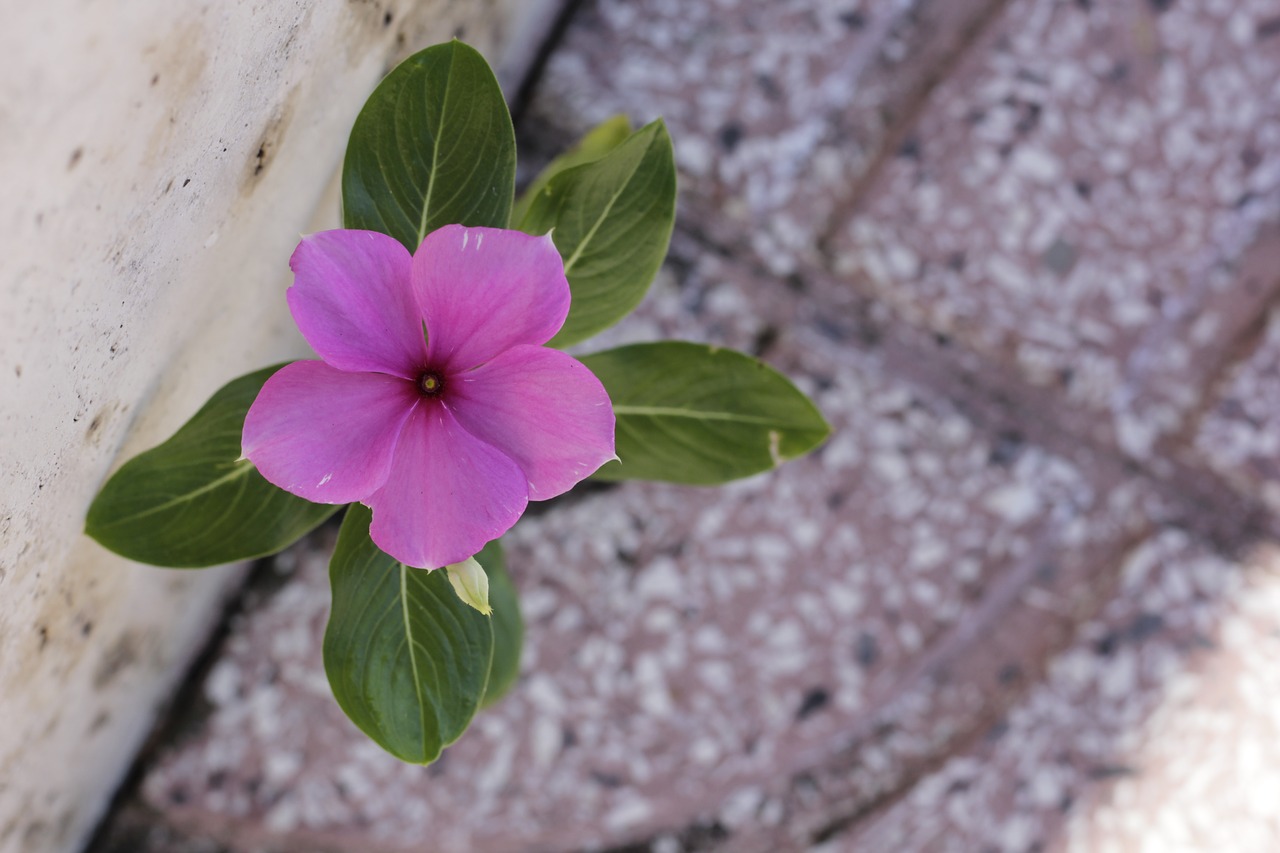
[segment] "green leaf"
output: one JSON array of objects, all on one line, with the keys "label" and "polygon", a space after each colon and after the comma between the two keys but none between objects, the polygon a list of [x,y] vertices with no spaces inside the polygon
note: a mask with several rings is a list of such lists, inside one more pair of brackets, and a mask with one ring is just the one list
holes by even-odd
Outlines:
[{"label": "green leaf", "polygon": [[336,700],[348,717],[368,736],[402,761],[427,765],[463,733],[484,697],[493,654],[494,634],[490,620],[457,598],[443,570],[429,571],[408,567],[382,552],[368,536],[372,512],[358,503],[348,508],[330,567],[332,608],[323,643],[324,667]]},{"label": "green leaf", "polygon": [[523,638],[523,624],[516,590],[506,570],[503,549],[496,539],[475,556],[489,577],[489,600],[494,612],[491,618],[494,632],[494,654],[487,688],[480,707],[488,707],[505,695],[515,683],[518,677]]},{"label": "green leaf", "polygon": [[549,345],[564,347],[584,339],[616,323],[641,302],[665,256],[675,219],[676,175],[671,142],[661,119],[639,130],[601,159],[571,168],[552,177],[531,203],[518,228],[533,235],[550,232],[561,255],[572,292],[572,302],[567,321]]},{"label": "green leaf", "polygon": [[496,79],[481,54],[457,40],[425,49],[402,62],[376,88],[357,117],[349,139],[342,179],[343,217],[345,228],[375,230],[394,237],[413,253],[426,234],[446,224],[507,227],[512,203],[516,167],[514,134],[510,116]]},{"label": "green leaf", "polygon": [[289,494],[266,481],[248,460],[241,459],[241,434],[246,413],[266,380],[279,368],[279,364],[239,378],[224,386],[166,442],[131,459],[106,482],[89,509],[85,531],[103,546],[129,559],[160,566],[191,568],[210,566],[268,555],[287,547],[336,511],[336,506],[315,504]]},{"label": "green leaf", "polygon": [[571,148],[554,159],[542,170],[517,201],[511,216],[512,223],[521,223],[525,217],[532,201],[542,192],[551,178],[573,167],[598,160],[622,143],[631,133],[630,120],[624,115],[616,115],[604,121],[591,130]]},{"label": "green leaf", "polygon": [[762,472],[813,449],[828,436],[830,428],[813,404],[783,376],[760,361],[733,351],[687,342],[661,342],[627,346],[583,357],[581,361],[599,377],[610,395],[617,420],[616,450],[621,462],[609,462],[594,475],[605,480],[641,479],[703,485],[716,484]]}]

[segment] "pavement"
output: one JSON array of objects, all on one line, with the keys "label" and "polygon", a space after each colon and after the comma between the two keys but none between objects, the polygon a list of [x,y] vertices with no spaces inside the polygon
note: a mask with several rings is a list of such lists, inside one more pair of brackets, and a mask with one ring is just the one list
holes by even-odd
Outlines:
[{"label": "pavement", "polygon": [[509,538],[508,563],[521,594],[528,639],[519,684],[432,767],[403,766],[366,740],[332,703],[320,661],[332,527],[261,567],[170,726],[155,741],[94,849],[189,853],[622,850],[831,851],[1280,851],[1280,301],[1280,7],[1272,0],[685,0],[599,0],[578,6],[536,85],[519,128],[525,175],[591,125],[621,111],[638,123],[663,115],[675,140],[682,195],[671,256],[644,305],[586,349],[672,336],[752,351],[797,380],[835,427],[830,441],[810,457],[718,490],[638,483],[588,488],[524,519]]}]

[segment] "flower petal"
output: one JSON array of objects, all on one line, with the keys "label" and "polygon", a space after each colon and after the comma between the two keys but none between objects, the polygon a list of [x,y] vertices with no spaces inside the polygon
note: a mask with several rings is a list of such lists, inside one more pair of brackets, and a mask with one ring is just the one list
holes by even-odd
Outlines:
[{"label": "flower petal", "polygon": [[412,383],[394,377],[372,373],[346,373],[319,361],[300,361],[287,365],[268,379],[246,415],[243,431],[243,453],[268,481],[294,494],[317,503],[343,504],[366,498],[386,483],[398,437],[419,398]]},{"label": "flower petal", "polygon": [[450,391],[457,419],[469,432],[507,454],[518,463],[528,479],[530,500],[548,499],[568,490],[614,456],[615,417],[606,390],[591,371],[566,353],[542,347],[522,346],[512,348],[477,369],[455,376]]},{"label": "flower petal", "polygon": [[569,310],[570,292],[560,256],[549,236],[536,237],[509,230],[448,225],[429,234],[413,257],[413,283],[427,328],[431,364],[453,370],[473,368],[517,344],[544,344],[561,328]]},{"label": "flower petal", "polygon": [[527,485],[518,465],[501,452],[465,431],[445,405],[435,402],[418,406],[404,428],[386,484],[365,501],[374,511],[369,535],[380,549],[409,566],[432,569],[463,561],[481,550],[486,543],[504,534],[523,512],[527,502]]},{"label": "flower petal", "polygon": [[371,231],[335,230],[313,234],[303,239],[289,261],[296,278],[287,293],[288,305],[305,339],[327,363],[341,370],[381,372],[413,379],[425,362],[426,350],[421,317],[411,283],[412,257],[396,239]]}]

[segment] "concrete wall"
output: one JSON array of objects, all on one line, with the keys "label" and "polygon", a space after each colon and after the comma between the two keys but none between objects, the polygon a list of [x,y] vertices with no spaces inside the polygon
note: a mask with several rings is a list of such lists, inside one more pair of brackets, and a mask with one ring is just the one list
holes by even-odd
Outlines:
[{"label": "concrete wall", "polygon": [[301,231],[337,225],[333,180],[356,110],[392,61],[421,46],[459,35],[486,52],[511,90],[559,5],[558,0],[253,2],[181,3],[147,0],[93,3],[59,1],[7,5],[0,37],[6,72],[0,76],[0,640],[0,851],[73,850],[82,844],[177,680],[210,628],[242,568],[172,572],[130,565],[81,535],[86,508],[107,474],[127,457],[167,437],[223,382],[257,366],[306,353],[286,313],[287,259]]}]

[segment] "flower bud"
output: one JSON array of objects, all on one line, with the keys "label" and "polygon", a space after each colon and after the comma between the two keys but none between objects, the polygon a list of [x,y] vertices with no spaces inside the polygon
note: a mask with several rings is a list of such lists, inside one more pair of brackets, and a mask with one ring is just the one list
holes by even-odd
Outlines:
[{"label": "flower bud", "polygon": [[462,601],[485,615],[489,615],[493,612],[489,602],[489,585],[487,576],[483,568],[472,556],[463,561],[446,566],[449,581],[458,596]]}]

